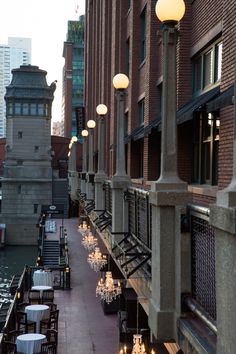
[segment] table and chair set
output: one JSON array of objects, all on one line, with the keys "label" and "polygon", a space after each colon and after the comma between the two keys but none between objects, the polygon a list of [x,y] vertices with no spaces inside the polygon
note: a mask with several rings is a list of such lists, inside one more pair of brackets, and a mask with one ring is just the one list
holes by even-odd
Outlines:
[{"label": "table and chair set", "polygon": [[58,330],[58,323],[59,311],[56,304],[54,302],[54,294],[52,273],[40,270],[35,272],[33,276],[34,285],[28,293],[28,302],[24,302],[18,305],[16,315],[16,326],[15,330],[4,333],[3,350],[3,354],[57,354]]}]

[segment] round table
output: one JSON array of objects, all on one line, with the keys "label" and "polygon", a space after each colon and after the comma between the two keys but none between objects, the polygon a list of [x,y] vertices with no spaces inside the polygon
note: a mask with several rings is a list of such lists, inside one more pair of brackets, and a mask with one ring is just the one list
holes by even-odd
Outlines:
[{"label": "round table", "polygon": [[31,354],[40,353],[41,351],[41,344],[46,342],[46,336],[41,334],[35,333],[31,333],[27,334],[24,334],[17,337],[16,342],[17,348],[17,352],[23,353],[26,354]]},{"label": "round table", "polygon": [[53,286],[53,277],[52,272],[42,271],[43,270],[38,270],[34,272],[33,277],[34,286],[41,286],[39,285],[46,286]]},{"label": "round table", "polygon": [[51,286],[37,285],[39,286],[34,286],[30,289],[35,290],[39,290],[40,292],[40,297],[41,299],[43,295],[43,291],[50,290],[52,290],[52,287]]},{"label": "round table", "polygon": [[25,311],[27,315],[27,319],[36,322],[36,332],[38,332],[39,334],[40,328],[40,322],[42,319],[46,319],[50,317],[50,310],[49,306],[45,305],[41,305],[35,304],[37,305],[30,305],[25,307]]}]

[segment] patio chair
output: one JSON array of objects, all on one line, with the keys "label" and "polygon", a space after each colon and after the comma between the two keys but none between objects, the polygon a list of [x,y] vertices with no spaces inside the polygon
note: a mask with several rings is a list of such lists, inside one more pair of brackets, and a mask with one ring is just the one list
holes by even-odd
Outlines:
[{"label": "patio chair", "polygon": [[56,346],[57,348],[58,340],[58,331],[54,329],[48,329],[46,332],[46,334],[47,342],[54,343]]},{"label": "patio chair", "polygon": [[53,302],[54,300],[54,290],[52,289],[50,290],[45,290],[43,291],[42,300],[43,305],[46,302]]},{"label": "patio chair", "polygon": [[57,310],[57,304],[50,302],[45,302],[44,305],[47,305],[50,309],[50,311],[54,311]]},{"label": "patio chair", "polygon": [[2,344],[2,354],[17,354],[17,347],[15,343],[8,341],[3,341]]},{"label": "patio chair", "polygon": [[58,326],[59,310],[55,310],[50,312],[50,318],[48,319],[44,319],[40,321],[40,333],[44,334],[49,329],[51,329],[58,330]]},{"label": "patio chair", "polygon": [[30,304],[37,304],[41,303],[40,291],[38,290],[29,290],[28,295],[28,300]]},{"label": "patio chair", "polygon": [[56,354],[56,347],[55,343],[47,342],[45,344],[44,342],[41,346],[41,350],[40,354]]},{"label": "patio chair", "polygon": [[23,333],[28,333],[30,329],[34,333],[36,333],[36,322],[34,321],[27,320],[27,314],[23,312],[19,311],[16,314],[16,329],[18,330],[22,330],[25,332]]},{"label": "patio chair", "polygon": [[16,340],[17,336],[21,335],[25,332],[21,330],[12,330],[8,332],[4,334],[4,335],[6,339],[6,341],[8,341],[12,343],[16,343]]}]

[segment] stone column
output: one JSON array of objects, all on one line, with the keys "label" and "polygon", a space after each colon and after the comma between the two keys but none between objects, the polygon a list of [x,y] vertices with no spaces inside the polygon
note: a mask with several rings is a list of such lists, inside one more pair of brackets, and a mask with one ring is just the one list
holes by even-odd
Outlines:
[{"label": "stone column", "polygon": [[149,308],[149,325],[152,332],[157,340],[164,341],[177,340],[177,320],[180,314],[181,276],[181,252],[180,217],[180,206],[185,205],[189,200],[189,194],[187,190],[187,184],[180,180],[178,176],[177,165],[177,136],[176,113],[176,53],[177,31],[174,23],[164,24],[163,31],[163,88],[162,135],[161,168],[160,178],[151,185],[150,202],[152,206],[152,293]]},{"label": "stone column", "polygon": [[[117,130],[116,153],[116,172],[111,181],[112,195],[112,232],[124,232],[128,230],[128,225],[124,223],[126,219],[124,213],[126,209],[125,207],[124,192],[128,187],[130,185],[131,181],[130,177],[126,174],[125,165],[125,157],[124,134],[124,110],[125,90],[117,90],[116,94],[117,98]],[[116,240],[124,236],[115,236]]]},{"label": "stone column", "polygon": [[99,150],[98,153],[98,171],[95,175],[95,209],[100,210],[104,210],[105,208],[105,196],[103,188],[103,185],[107,177],[107,176],[104,170],[104,158],[105,160],[104,152],[105,136],[104,132],[105,128],[104,123],[104,116],[100,116],[99,120],[98,141]]},{"label": "stone column", "polygon": [[[233,176],[230,185],[225,189],[217,193],[217,204],[210,207],[210,222],[215,230],[215,246],[216,268],[216,296],[217,318],[217,354],[230,354],[235,352],[236,344],[235,326],[236,310],[236,303],[235,299],[236,289],[236,209],[236,105],[234,101],[234,118],[233,127],[234,131],[233,144]],[[235,66],[235,79],[236,77],[236,64]],[[236,91],[236,82],[235,84],[235,93]]]},{"label": "stone column", "polygon": [[87,175],[87,195],[86,199],[94,199],[94,170],[93,153],[94,153],[93,142],[94,135],[93,134],[93,128],[90,128],[89,131],[89,163]]},{"label": "stone column", "polygon": [[83,137],[83,161],[81,177],[81,191],[82,193],[86,193],[86,183],[87,165],[87,137]]}]

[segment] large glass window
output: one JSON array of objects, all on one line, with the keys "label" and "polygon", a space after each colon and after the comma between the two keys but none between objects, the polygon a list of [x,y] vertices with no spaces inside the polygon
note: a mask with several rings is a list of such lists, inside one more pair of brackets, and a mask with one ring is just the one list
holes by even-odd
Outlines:
[{"label": "large glass window", "polygon": [[146,56],[146,7],[145,7],[141,15],[141,61],[142,63]]},{"label": "large glass window", "polygon": [[143,98],[140,102],[139,100],[138,106],[139,122],[140,125],[143,125],[144,123],[145,106],[145,101]]},{"label": "large glass window", "polygon": [[193,182],[200,184],[216,185],[218,180],[218,151],[219,139],[220,121],[218,115],[216,114],[201,112],[202,113],[197,113],[194,119],[194,151],[193,149],[194,159]]},{"label": "large glass window", "polygon": [[202,91],[209,89],[213,85],[219,82],[221,78],[222,56],[222,43],[223,42],[219,41],[214,43],[198,55],[193,59],[193,91],[194,95],[198,95],[202,93]]}]

